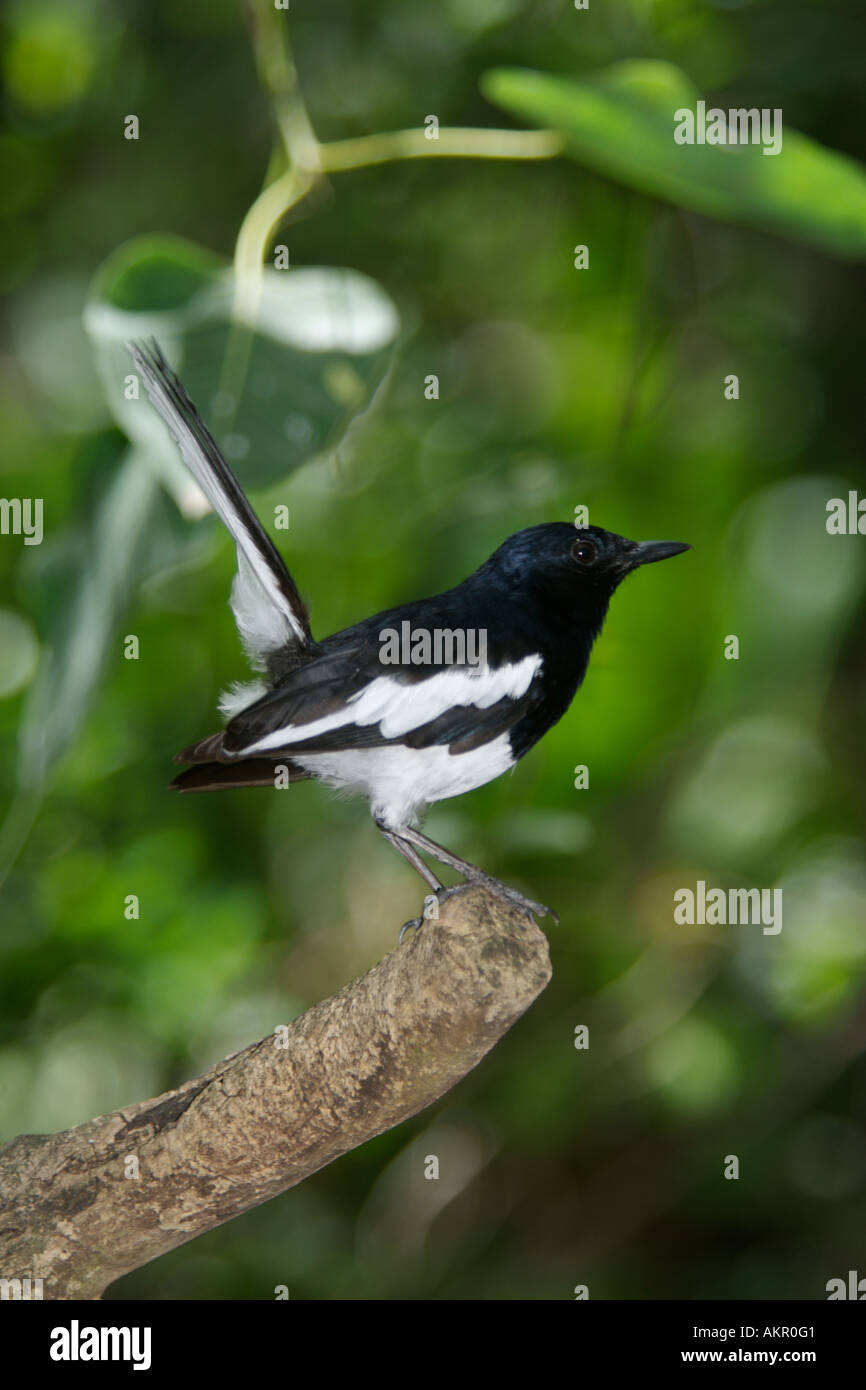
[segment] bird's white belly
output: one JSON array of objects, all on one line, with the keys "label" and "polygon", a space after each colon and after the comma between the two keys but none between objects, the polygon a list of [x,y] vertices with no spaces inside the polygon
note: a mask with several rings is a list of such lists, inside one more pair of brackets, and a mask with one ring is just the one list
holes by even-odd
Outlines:
[{"label": "bird's white belly", "polygon": [[487,783],[515,765],[507,732],[477,749],[452,755],[446,746],[435,746],[422,749],[392,746],[293,756],[292,761],[329,786],[367,796],[373,816],[391,829],[398,830],[412,824],[425,805],[464,793]]}]

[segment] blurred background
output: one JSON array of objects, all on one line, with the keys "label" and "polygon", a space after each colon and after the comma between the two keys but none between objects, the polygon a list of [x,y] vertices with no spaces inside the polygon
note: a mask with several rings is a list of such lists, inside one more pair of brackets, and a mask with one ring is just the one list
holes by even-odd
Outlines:
[{"label": "blurred background", "polygon": [[[1,496],[44,499],[44,541],[0,536],[0,1138],[66,1127],[173,1086],[332,993],[381,957],[422,898],[420,882],[375,832],[363,803],[341,803],[317,785],[181,799],[166,790],[176,749],[218,728],[217,693],[247,673],[227,604],[235,552],[214,517],[205,517],[144,402],[126,398],[124,335],[157,333],[269,524],[287,506],[290,528],[274,532],[323,635],[390,604],[455,584],[515,529],[589,509],[589,521],[634,537],[688,540],[692,554],[641,573],[619,591],[575,706],[512,775],[429,814],[429,834],[556,908],[550,987],[492,1054],[441,1103],[263,1207],[115,1283],[108,1298],[269,1299],[280,1283],[297,1299],[569,1299],[579,1283],[595,1298],[823,1298],[827,1281],[862,1266],[866,1166],[866,915],[863,537],[826,534],[826,502],[866,485],[861,459],[863,195],[858,173],[789,132],[852,156],[865,128],[855,0],[618,0],[583,11],[549,0],[294,3],[288,16],[226,0],[11,2],[0,31],[3,330],[0,360]],[[559,159],[389,161],[333,174],[273,227],[258,303],[242,312],[229,272],[237,238],[264,186],[286,173],[274,113],[289,34],[308,118],[323,142],[409,127],[561,125],[569,144]],[[686,82],[717,105],[783,108],[786,146],[776,161],[733,152],[724,221],[702,215],[699,166],[676,204],[662,183],[677,148],[640,93]],[[673,892],[702,878],[711,886],[783,888],[784,929],[674,925]],[[508,96],[515,66],[572,82],[553,115]],[[425,1155],[440,1157],[440,1181],[424,1181]],[[287,247],[290,271],[272,269],[277,245]],[[739,1181],[722,1177],[730,1154],[740,1157]],[[589,269],[574,269],[576,245],[589,247]],[[628,61],[623,91],[606,70]]]}]

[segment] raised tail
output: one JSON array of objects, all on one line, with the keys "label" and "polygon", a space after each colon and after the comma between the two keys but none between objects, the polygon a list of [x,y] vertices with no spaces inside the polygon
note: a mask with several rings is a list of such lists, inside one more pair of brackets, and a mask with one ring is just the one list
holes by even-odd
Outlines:
[{"label": "raised tail", "polygon": [[245,495],[239,483],[176,374],[170,368],[156,342],[126,344],[151,401],[168,428],[184,462],[231,535],[237,546],[238,570],[232,589],[231,606],[243,644],[253,666],[260,671],[301,664],[318,651],[311,634],[307,609],[286,566]]}]

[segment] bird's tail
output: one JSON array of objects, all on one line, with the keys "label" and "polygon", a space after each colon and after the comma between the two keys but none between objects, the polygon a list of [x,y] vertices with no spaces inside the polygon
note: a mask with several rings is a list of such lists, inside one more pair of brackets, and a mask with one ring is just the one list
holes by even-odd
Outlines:
[{"label": "bird's tail", "polygon": [[169,784],[169,788],[182,792],[199,792],[248,787],[277,786],[308,779],[311,775],[290,762],[253,759],[233,764],[206,763],[188,768]]},{"label": "bird's tail", "polygon": [[253,665],[260,670],[268,669],[271,654],[294,649],[300,659],[316,650],[310,630],[307,609],[286,566],[245,495],[239,483],[176,374],[170,368],[156,342],[126,344],[151,401],[168,428],[187,467],[236,543],[239,569],[233,585],[231,604],[241,639]]},{"label": "bird's tail", "polygon": [[218,790],[233,787],[275,786],[308,779],[310,774],[286,757],[273,756],[266,758],[226,761],[222,751],[223,734],[219,733],[194,743],[175,755],[175,762],[190,765],[170,783],[170,788],[182,792]]}]

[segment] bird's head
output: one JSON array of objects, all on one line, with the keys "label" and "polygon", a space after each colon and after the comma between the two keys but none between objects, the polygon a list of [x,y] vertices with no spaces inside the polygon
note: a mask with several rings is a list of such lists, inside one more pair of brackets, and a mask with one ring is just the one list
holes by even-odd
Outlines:
[{"label": "bird's head", "polygon": [[674,556],[691,548],[687,543],[668,541],[634,541],[596,526],[577,527],[567,523],[550,523],[534,526],[513,534],[499,548],[488,563],[513,584],[573,602],[582,600],[589,606],[606,605],[614,590],[626,576],[638,567]]}]

